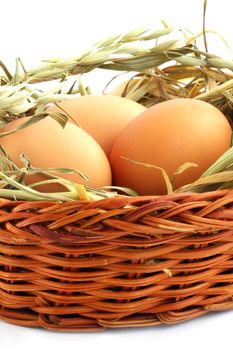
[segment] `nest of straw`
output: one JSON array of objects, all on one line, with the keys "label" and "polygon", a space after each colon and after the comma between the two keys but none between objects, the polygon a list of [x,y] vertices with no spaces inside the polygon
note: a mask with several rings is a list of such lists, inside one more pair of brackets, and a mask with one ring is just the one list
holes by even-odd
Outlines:
[{"label": "nest of straw", "polygon": [[[180,97],[185,97],[205,100],[215,106],[222,111],[232,125],[233,121],[233,61],[222,58],[209,52],[207,46],[207,30],[192,36],[187,30],[171,28],[164,24],[164,28],[157,30],[146,28],[140,28],[96,42],[92,47],[76,57],[64,59],[58,58],[43,60],[40,66],[27,71],[21,60],[17,58],[14,73],[9,72],[4,63],[0,62],[2,73],[0,77],[0,127],[15,119],[28,116],[28,120],[18,128],[23,128],[37,122],[48,115],[45,110],[49,103],[54,103],[71,97],[75,94],[83,95],[91,93],[91,87],[85,85],[83,81],[88,73],[96,69],[119,71],[130,75],[118,89],[117,94],[136,101],[148,107],[164,100]],[[23,177],[35,171],[46,173],[51,179],[54,169],[32,169],[28,160],[22,159],[24,166],[20,170],[10,161],[6,151],[1,149],[1,172],[3,196],[20,199],[45,198],[45,195],[23,186]],[[178,191],[205,191],[232,187],[233,174],[231,169],[233,156],[231,149],[195,182]],[[79,191],[86,192],[86,196],[111,196],[112,193],[95,189],[83,188],[79,186],[75,194],[71,190],[70,198],[80,197]],[[67,121],[67,115],[61,112],[49,115],[64,127]],[[107,93],[113,82],[119,78],[119,74],[116,74],[103,89],[103,93]],[[79,170],[65,169],[55,169],[61,173]],[[10,187],[20,190],[16,193],[5,191]],[[204,49],[198,49],[198,40],[204,43]],[[221,40],[227,45],[223,39],[215,33],[217,40]],[[67,200],[67,198],[59,196],[58,200]],[[0,137],[4,137],[7,133],[0,132]],[[51,194],[47,199],[56,199]],[[46,82],[50,83],[49,88]]]},{"label": "nest of straw", "polygon": [[[57,330],[84,331],[123,327],[136,327],[181,322],[212,311],[232,309],[233,199],[232,189],[233,179],[233,152],[232,147],[196,181],[164,196],[152,196],[140,197],[128,189],[121,189],[121,196],[114,190],[99,189],[77,184],[68,183],[62,178],[62,173],[75,172],[84,177],[77,169],[35,169],[26,156],[22,154],[22,168],[18,168],[11,160],[6,150],[1,148],[0,195],[0,318],[16,324]],[[44,60],[39,67],[27,70],[18,57],[13,74],[1,61],[0,92],[0,124],[1,128],[12,120],[28,116],[27,121],[21,124],[19,128],[25,128],[47,116],[46,108],[49,103],[56,103],[73,95],[90,93],[90,88],[83,83],[86,74],[97,68],[130,73],[130,77],[121,88],[121,95],[148,106],[170,98],[183,97],[202,99],[221,109],[232,125],[233,121],[233,62],[208,52],[206,39],[207,31],[193,36],[185,30],[171,28],[165,25],[162,29],[156,30],[141,28],[99,41],[79,56],[65,59],[59,58]],[[49,181],[57,181],[68,187],[66,193],[42,193],[24,183],[25,176],[36,172],[45,174]],[[62,113],[54,113],[49,115],[64,127],[68,117]],[[204,49],[199,49],[197,43],[201,35],[204,40]],[[104,89],[105,93],[114,79]],[[53,83],[48,88],[47,82]]]}]

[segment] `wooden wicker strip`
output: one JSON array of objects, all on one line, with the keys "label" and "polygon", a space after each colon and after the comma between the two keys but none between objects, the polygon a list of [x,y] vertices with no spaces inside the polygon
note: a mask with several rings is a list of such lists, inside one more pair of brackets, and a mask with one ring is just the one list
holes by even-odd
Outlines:
[{"label": "wooden wicker strip", "polygon": [[95,331],[109,328],[153,326],[163,324],[173,324],[191,319],[212,311],[227,310],[233,308],[233,190],[222,190],[206,193],[175,193],[164,196],[124,197],[103,199],[98,201],[81,200],[63,203],[44,201],[32,202],[1,200],[0,205],[0,319],[19,325],[65,331]]}]

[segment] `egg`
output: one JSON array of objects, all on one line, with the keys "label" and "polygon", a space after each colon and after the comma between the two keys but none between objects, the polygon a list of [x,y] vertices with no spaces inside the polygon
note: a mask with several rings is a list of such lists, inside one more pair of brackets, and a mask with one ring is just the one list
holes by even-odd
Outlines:
[{"label": "egg", "polygon": [[104,151],[107,156],[109,156],[112,146],[116,138],[128,124],[131,121],[139,114],[147,108],[132,100],[118,96],[106,95],[86,95],[84,96],[78,97],[60,102],[56,105],[51,106],[47,110],[48,113],[57,112],[65,112],[70,116],[69,120],[72,122],[76,122],[79,126],[93,137],[97,141]]},{"label": "egg", "polygon": [[149,164],[164,169],[171,180],[175,171],[182,165],[187,162],[195,163],[198,166],[188,168],[182,173],[176,176],[172,186],[174,190],[184,185],[194,181],[230,147],[231,139],[231,128],[225,116],[214,106],[204,101],[185,98],[177,98],[159,103],[147,109],[131,122],[118,137],[114,143],[110,157],[110,162],[112,167],[113,181],[114,185],[129,187],[133,189],[141,195],[154,194],[166,194],[166,188],[164,178],[160,169],[149,167],[136,163],[137,162]]},{"label": "egg", "polygon": [[[87,184],[94,187],[111,186],[111,170],[108,159],[103,151],[96,141],[88,134],[83,130],[77,126],[69,122],[62,128],[55,120],[50,117],[46,117],[40,121],[17,132],[1,138],[1,144],[18,167],[22,167],[23,163],[20,160],[20,154],[25,154],[29,159],[33,167],[48,168],[69,168],[78,170],[84,173],[89,179]],[[8,124],[2,131],[7,131],[12,130],[28,119],[26,116]],[[64,186],[57,185],[47,185],[40,188],[40,190],[51,192],[65,190]],[[84,183],[84,181],[78,174],[65,174],[57,173],[57,175],[62,176],[78,183]],[[46,178],[39,174],[27,176],[27,184],[34,183]]]}]

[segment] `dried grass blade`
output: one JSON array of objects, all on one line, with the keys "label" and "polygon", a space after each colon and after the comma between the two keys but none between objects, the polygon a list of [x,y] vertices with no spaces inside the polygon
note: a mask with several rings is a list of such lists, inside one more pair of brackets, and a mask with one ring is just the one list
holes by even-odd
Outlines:
[{"label": "dried grass blade", "polygon": [[214,58],[208,58],[208,64],[216,68],[226,68],[232,70],[233,70],[233,61],[227,60],[222,58],[216,57]]},{"label": "dried grass blade", "polygon": [[14,133],[26,128],[38,122],[48,116],[49,116],[55,120],[57,122],[64,128],[67,122],[68,118],[67,116],[61,113],[49,113],[51,114],[45,113],[39,113],[34,115],[30,117],[27,117],[27,120],[21,123],[18,127],[5,132],[1,132],[0,134],[0,138]]},{"label": "dried grass blade", "polygon": [[173,192],[172,184],[167,173],[166,172],[163,168],[156,166],[152,164],[136,161],[123,156],[122,158],[135,164],[143,166],[149,168],[153,168],[158,170],[162,173],[167,190],[167,192],[168,194]]},{"label": "dried grass blade", "polygon": [[173,48],[178,41],[178,39],[171,39],[173,40],[169,40],[155,45],[154,48],[150,49],[150,52],[157,53],[163,53],[167,50]]},{"label": "dried grass blade", "polygon": [[225,91],[233,88],[233,79],[231,79],[214,88],[195,97],[197,99],[205,99],[220,95],[221,93]]},{"label": "dried grass blade", "polygon": [[230,171],[224,171],[200,178],[192,183],[181,187],[182,188],[177,189],[176,192],[203,192],[208,191],[209,186],[214,185],[216,190],[218,184],[223,184],[232,183],[233,181],[233,170],[228,170]]},{"label": "dried grass blade", "polygon": [[232,147],[228,150],[213,164],[201,175],[201,179],[202,178],[218,173],[228,169],[233,165],[233,147]]},{"label": "dried grass blade", "polygon": [[156,30],[152,30],[147,27],[143,27],[139,28],[136,28],[125,34],[122,36],[121,34],[121,42],[123,43],[127,42],[140,41],[147,41],[159,38],[160,37],[167,35],[173,31],[175,29],[173,28],[167,28]]},{"label": "dried grass blade", "polygon": [[176,176],[183,173],[183,172],[192,167],[196,167],[199,166],[195,163],[189,162],[187,162],[183,164],[179,167],[178,168],[173,174],[172,178],[171,179],[171,183],[173,183],[175,179]]},{"label": "dried grass blade", "polygon": [[154,87],[154,82],[150,81],[149,80],[144,83],[143,82],[139,80],[133,87],[129,89],[125,96],[127,98],[135,101],[139,101],[144,95]]},{"label": "dried grass blade", "polygon": [[[60,195],[52,194],[53,195],[39,192],[31,188],[16,181],[12,178],[8,176],[1,171],[0,172],[0,178],[4,180],[7,183],[15,188],[15,189],[23,191],[24,193],[29,195],[31,197],[29,198],[40,199],[44,199],[51,200],[51,198],[55,198],[58,200],[64,200],[64,197]],[[12,194],[17,194],[17,191],[12,190]],[[0,190],[0,194],[1,196],[1,192]]]},{"label": "dried grass blade", "polygon": [[206,65],[206,62],[204,60],[192,57],[186,56],[178,56],[180,57],[175,57],[174,60],[179,63],[183,65],[184,66],[202,66]]}]

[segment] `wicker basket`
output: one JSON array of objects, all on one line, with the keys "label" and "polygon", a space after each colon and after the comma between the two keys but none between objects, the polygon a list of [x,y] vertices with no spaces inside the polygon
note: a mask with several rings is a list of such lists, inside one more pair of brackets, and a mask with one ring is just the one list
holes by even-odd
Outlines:
[{"label": "wicker basket", "polygon": [[94,331],[109,328],[153,326],[163,324],[173,324],[195,318],[212,311],[225,310],[233,307],[233,190],[222,190],[205,193],[175,193],[163,196],[129,197],[117,197],[94,201],[83,200],[59,203],[44,201],[33,202],[2,200],[0,211],[1,230],[0,235],[0,319],[22,326],[41,327],[52,330],[67,331]]}]

